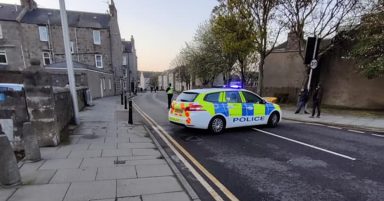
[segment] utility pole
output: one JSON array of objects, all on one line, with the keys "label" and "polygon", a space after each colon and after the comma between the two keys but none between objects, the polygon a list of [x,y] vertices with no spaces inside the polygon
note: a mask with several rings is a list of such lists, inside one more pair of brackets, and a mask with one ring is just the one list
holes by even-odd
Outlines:
[{"label": "utility pole", "polygon": [[310,65],[310,72],[307,85],[307,89],[309,92],[310,88],[312,79],[313,70],[316,68],[317,68],[318,63],[316,59],[316,53],[318,44],[319,46],[318,42],[318,38],[319,37],[315,36],[315,42],[312,58]]},{"label": "utility pole", "polygon": [[65,51],[68,78],[69,82],[69,87],[72,98],[73,104],[74,116],[75,124],[79,125],[79,115],[78,102],[76,89],[74,72],[73,67],[72,56],[70,50],[70,43],[67,18],[67,15],[65,7],[65,1],[63,0],[59,0],[60,4],[60,10],[61,20],[63,35],[63,39]]}]

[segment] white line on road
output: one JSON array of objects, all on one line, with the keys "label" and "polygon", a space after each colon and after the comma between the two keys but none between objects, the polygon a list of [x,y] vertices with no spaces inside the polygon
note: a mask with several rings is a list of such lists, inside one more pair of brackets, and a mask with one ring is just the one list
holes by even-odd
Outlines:
[{"label": "white line on road", "polygon": [[384,135],[375,134],[371,134],[371,135],[384,138]]},{"label": "white line on road", "polygon": [[266,131],[255,128],[253,128],[253,130],[264,133],[265,134],[280,138],[285,140],[300,144],[308,147],[322,151],[335,155],[351,160],[356,160],[356,158],[350,157],[346,155],[335,152],[325,149],[312,145],[299,141],[295,140],[285,137],[279,135]]},{"label": "white line on road", "polygon": [[344,128],[333,126],[327,126],[328,128],[339,129],[340,130]]},{"label": "white line on road", "polygon": [[360,131],[349,129],[348,131],[357,133],[364,134],[366,132]]}]

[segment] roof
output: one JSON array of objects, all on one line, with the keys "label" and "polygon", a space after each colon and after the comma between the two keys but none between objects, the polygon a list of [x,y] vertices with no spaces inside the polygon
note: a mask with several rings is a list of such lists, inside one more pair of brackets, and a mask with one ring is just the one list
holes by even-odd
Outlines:
[{"label": "roof", "polygon": [[[68,23],[69,27],[75,27],[92,28],[105,29],[109,27],[110,16],[109,14],[91,13],[87,12],[71,11],[67,11]],[[61,26],[60,10],[55,9],[37,8],[27,12],[21,21],[22,23],[33,24],[48,24],[56,26]]]},{"label": "roof", "polygon": [[17,16],[19,15],[22,10],[22,7],[19,5],[12,4],[8,4],[0,3],[0,20],[7,21],[16,21]]},{"label": "roof", "polygon": [[131,53],[133,52],[133,48],[132,43],[131,41],[122,41],[123,47],[123,52],[126,53]]}]

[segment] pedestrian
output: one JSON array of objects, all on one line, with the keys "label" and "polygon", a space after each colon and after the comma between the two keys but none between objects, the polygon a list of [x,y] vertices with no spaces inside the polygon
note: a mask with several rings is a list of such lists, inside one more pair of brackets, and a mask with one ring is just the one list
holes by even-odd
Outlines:
[{"label": "pedestrian", "polygon": [[315,90],[313,96],[313,103],[312,116],[311,114],[310,118],[313,118],[315,114],[315,113],[317,109],[317,116],[315,117],[320,118],[320,112],[321,114],[320,107],[322,98],[322,94],[323,92],[322,88],[320,84],[319,83]]},{"label": "pedestrian", "polygon": [[301,109],[304,108],[304,112],[305,114],[309,114],[306,110],[306,106],[309,96],[308,90],[306,88],[302,88],[299,96],[299,101],[297,106],[297,110],[295,111],[295,115],[296,114],[300,113]]},{"label": "pedestrian", "polygon": [[166,92],[168,97],[168,109],[170,109],[171,105],[171,103],[173,95],[173,88],[170,82],[169,85],[167,89],[166,88]]},{"label": "pedestrian", "polygon": [[155,89],[155,94],[158,90],[158,86],[156,86]]},{"label": "pedestrian", "polygon": [[153,91],[153,87],[151,85],[150,90],[152,94]]}]

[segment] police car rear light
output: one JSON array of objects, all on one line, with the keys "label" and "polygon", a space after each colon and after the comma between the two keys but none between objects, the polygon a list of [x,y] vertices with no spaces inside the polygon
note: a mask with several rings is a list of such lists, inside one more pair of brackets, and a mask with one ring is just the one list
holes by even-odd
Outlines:
[{"label": "police car rear light", "polygon": [[198,104],[191,104],[193,105],[189,105],[188,108],[187,106],[185,110],[188,111],[205,111],[203,108],[203,106]]}]

